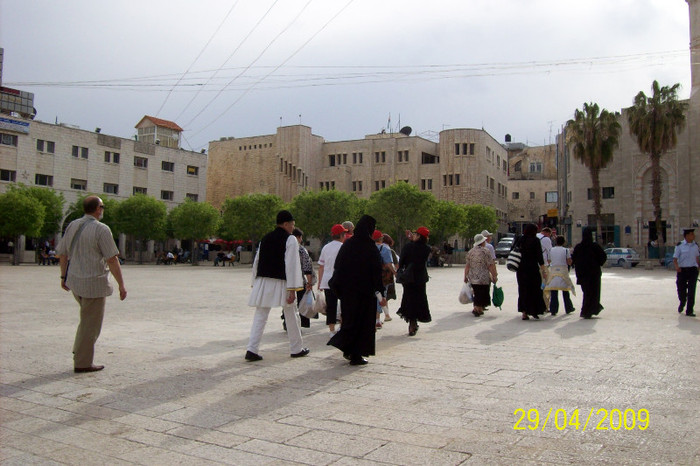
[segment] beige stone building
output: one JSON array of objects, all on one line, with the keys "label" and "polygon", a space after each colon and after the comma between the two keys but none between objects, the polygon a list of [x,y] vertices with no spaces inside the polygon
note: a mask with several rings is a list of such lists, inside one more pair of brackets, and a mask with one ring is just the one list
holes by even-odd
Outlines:
[{"label": "beige stone building", "polygon": [[226,198],[254,192],[276,194],[287,202],[303,190],[335,189],[356,194],[359,198],[367,198],[374,192],[400,181],[408,182],[434,194],[436,198],[467,204],[476,203],[493,206],[499,215],[502,230],[506,232],[507,200],[507,151],[485,131],[474,129],[451,129],[440,132],[438,143],[420,137],[399,133],[383,133],[367,136],[363,139],[329,142],[311,133],[311,128],[301,125],[279,127],[275,134],[242,138],[222,138],[209,144],[209,176],[207,190],[207,200],[219,208]]},{"label": "beige stone building", "polygon": [[[180,148],[102,134],[98,129],[90,131],[63,124],[51,124],[34,120],[27,120],[10,115],[0,115],[0,193],[5,192],[12,183],[22,183],[29,186],[43,186],[62,193],[68,204],[75,202],[79,196],[91,193],[122,200],[136,193],[143,193],[163,201],[169,209],[183,202],[188,198],[198,201],[204,201],[206,196],[207,154],[189,151]],[[28,254],[33,258],[33,252],[28,250]]]}]

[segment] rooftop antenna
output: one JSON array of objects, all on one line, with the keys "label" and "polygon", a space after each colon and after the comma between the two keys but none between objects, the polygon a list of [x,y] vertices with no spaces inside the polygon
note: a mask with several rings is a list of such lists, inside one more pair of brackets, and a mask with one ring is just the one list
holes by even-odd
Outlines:
[{"label": "rooftop antenna", "polygon": [[297,115],[299,116],[299,123],[301,126],[302,122],[302,116],[301,114]]},{"label": "rooftop antenna", "polygon": [[283,126],[282,125],[282,116],[280,116],[279,119],[280,120],[279,127]]}]

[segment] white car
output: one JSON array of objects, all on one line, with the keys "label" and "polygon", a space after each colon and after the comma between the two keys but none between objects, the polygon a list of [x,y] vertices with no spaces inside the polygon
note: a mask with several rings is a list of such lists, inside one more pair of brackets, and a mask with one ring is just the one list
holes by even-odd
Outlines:
[{"label": "white car", "polygon": [[607,260],[610,265],[626,266],[626,263],[628,263],[633,267],[637,265],[640,261],[640,257],[636,250],[631,248],[609,248],[604,250],[607,256]]}]

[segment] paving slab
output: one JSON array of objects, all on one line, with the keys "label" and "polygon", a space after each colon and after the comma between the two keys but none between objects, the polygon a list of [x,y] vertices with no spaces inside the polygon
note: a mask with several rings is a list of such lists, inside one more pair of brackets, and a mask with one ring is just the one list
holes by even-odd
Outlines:
[{"label": "paving slab", "polygon": [[[96,363],[107,365],[103,372],[84,374],[72,373],[71,347],[79,315],[74,299],[59,288],[58,267],[0,265],[0,460],[4,464],[313,464],[332,465],[393,464],[469,465],[474,464],[700,464],[700,319],[676,314],[675,274],[664,269],[605,268],[601,298],[605,309],[597,319],[583,320],[576,313],[522,322],[516,311],[517,287],[514,274],[498,265],[506,299],[502,310],[491,309],[479,319],[457,301],[463,275],[461,266],[429,269],[428,295],[434,322],[421,325],[416,337],[407,337],[407,324],[394,315],[399,303],[390,301],[394,319],[377,332],[377,353],[366,367],[350,367],[336,349],[326,345],[330,333],[321,318],[302,331],[310,356],[292,360],[277,309],[271,312],[261,347],[264,360],[252,364],[243,360],[253,313],[246,305],[250,288],[250,266],[221,267],[126,265],[124,271],[129,296],[125,302],[109,297],[103,330],[96,348]],[[580,307],[581,293],[572,300]]]}]

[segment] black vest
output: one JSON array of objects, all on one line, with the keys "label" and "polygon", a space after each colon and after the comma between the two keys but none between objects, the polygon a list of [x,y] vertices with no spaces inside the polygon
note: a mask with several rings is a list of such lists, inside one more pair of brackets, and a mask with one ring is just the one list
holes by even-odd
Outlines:
[{"label": "black vest", "polygon": [[286,280],[285,263],[286,243],[290,235],[287,231],[280,227],[277,228],[263,237],[260,243],[260,248],[258,260],[257,277],[265,277],[277,279]]}]

